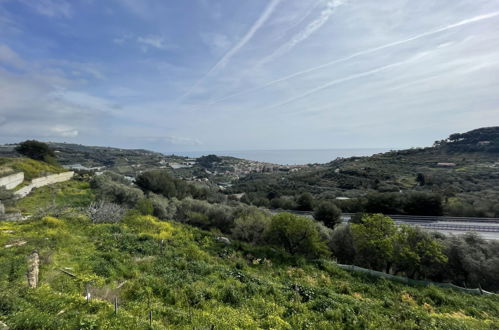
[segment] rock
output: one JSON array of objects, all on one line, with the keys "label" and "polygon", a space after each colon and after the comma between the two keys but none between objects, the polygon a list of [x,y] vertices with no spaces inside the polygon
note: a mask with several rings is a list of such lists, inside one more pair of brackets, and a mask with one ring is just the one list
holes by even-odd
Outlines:
[{"label": "rock", "polygon": [[35,250],[31,255],[28,261],[28,271],[27,275],[28,279],[28,284],[30,288],[36,288],[38,283],[39,269],[39,256],[38,254]]},{"label": "rock", "polygon": [[229,238],[220,236],[221,237],[216,237],[216,240],[219,242],[223,243],[227,245],[230,245],[231,243],[230,239]]},{"label": "rock", "polygon": [[1,201],[0,202],[0,217],[4,215],[5,213],[5,208]]},{"label": "rock", "polygon": [[18,241],[16,241],[10,244],[5,245],[4,247],[6,248],[10,248],[16,246],[21,246],[26,244],[27,242],[28,241],[20,240]]}]

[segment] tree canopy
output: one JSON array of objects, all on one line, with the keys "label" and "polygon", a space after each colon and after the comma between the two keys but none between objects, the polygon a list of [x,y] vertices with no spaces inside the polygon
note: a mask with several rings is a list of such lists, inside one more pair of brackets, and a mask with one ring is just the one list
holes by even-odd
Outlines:
[{"label": "tree canopy", "polygon": [[33,140],[28,140],[19,144],[15,149],[20,154],[32,159],[46,162],[52,164],[56,164],[56,157],[54,151],[45,143],[39,141]]}]

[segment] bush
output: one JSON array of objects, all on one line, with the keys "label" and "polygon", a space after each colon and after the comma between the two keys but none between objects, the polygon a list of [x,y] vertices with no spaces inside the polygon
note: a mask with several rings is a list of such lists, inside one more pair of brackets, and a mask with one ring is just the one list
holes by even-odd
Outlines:
[{"label": "bush", "polygon": [[148,198],[151,202],[153,207],[153,215],[161,219],[173,219],[177,211],[177,207],[179,203],[177,199],[171,199],[169,200],[162,196],[152,193],[150,193]]},{"label": "bush", "polygon": [[232,230],[232,236],[236,239],[257,244],[264,243],[266,236],[270,226],[270,217],[264,213],[260,211],[253,211],[237,218],[234,222],[234,227]]},{"label": "bush", "polygon": [[136,180],[136,184],[144,190],[153,192],[164,196],[168,198],[177,197],[178,193],[176,185],[176,180],[170,176],[170,174],[165,170],[155,170],[151,171],[145,172],[138,176]]},{"label": "bush", "polygon": [[135,209],[143,215],[153,215],[154,213],[154,207],[152,201],[148,199],[141,199],[136,205]]},{"label": "bush", "polygon": [[138,202],[144,198],[143,192],[139,189],[132,186],[127,182],[122,180],[114,174],[105,173],[94,177],[91,182],[91,187],[95,189],[97,198],[103,200],[114,203],[123,204],[133,208]]},{"label": "bush", "polygon": [[354,263],[355,257],[355,249],[353,240],[349,224],[340,224],[334,228],[331,238],[328,244],[333,253],[333,255],[339,263],[348,264]]},{"label": "bush", "polygon": [[393,242],[395,238],[395,234],[397,229],[395,224],[392,219],[381,214],[374,214],[364,216],[361,224],[353,224],[350,226],[356,253],[356,260],[358,264],[373,269],[382,271],[389,268],[393,252]]},{"label": "bush", "polygon": [[337,206],[332,203],[323,201],[316,208],[314,212],[314,218],[318,221],[322,221],[327,227],[333,228],[341,222],[341,210]]},{"label": "bush", "polygon": [[297,210],[305,211],[309,211],[313,210],[313,205],[314,201],[313,197],[310,193],[306,192],[308,193],[304,193],[299,196],[296,202],[297,204]]},{"label": "bush", "polygon": [[115,223],[121,221],[124,215],[125,215],[126,209],[121,206],[120,205],[103,201],[97,202],[92,202],[89,206],[86,211],[87,216],[91,219],[93,223]]},{"label": "bush", "polygon": [[314,220],[304,217],[297,216],[289,213],[281,213],[272,217],[268,234],[267,235],[267,240],[269,243],[279,245],[292,254],[301,254],[313,257],[318,257],[328,255],[329,251],[325,243],[321,238],[318,231]]},{"label": "bush", "polygon": [[184,198],[179,204],[177,210],[176,219],[205,229],[213,228],[217,228],[229,234],[233,226],[237,210],[226,205],[218,204],[211,204],[205,201],[196,200],[191,198]]}]

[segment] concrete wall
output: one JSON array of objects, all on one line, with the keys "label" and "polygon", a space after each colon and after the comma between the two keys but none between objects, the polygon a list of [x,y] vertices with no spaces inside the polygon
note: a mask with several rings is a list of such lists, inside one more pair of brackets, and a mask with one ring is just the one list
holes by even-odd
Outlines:
[{"label": "concrete wall", "polygon": [[14,192],[17,197],[22,198],[29,194],[33,189],[41,187],[60,182],[68,181],[73,177],[74,173],[73,171],[68,171],[70,172],[65,172],[46,176],[37,178],[32,180],[31,184],[20,189]]},{"label": "concrete wall", "polygon": [[19,172],[21,173],[17,173],[3,177],[0,178],[0,187],[2,186],[6,188],[7,189],[12,189],[16,187],[24,181],[24,172]]}]

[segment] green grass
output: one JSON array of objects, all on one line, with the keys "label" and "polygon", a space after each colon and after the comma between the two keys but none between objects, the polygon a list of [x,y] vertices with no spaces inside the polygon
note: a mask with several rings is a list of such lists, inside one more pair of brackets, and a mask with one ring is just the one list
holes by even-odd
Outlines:
[{"label": "green grass", "polygon": [[95,197],[87,182],[83,182],[72,180],[55,184],[35,189],[29,196],[20,200],[16,206],[22,213],[32,214],[41,209],[53,206],[63,207],[80,208],[86,206],[93,201]]},{"label": "green grass", "polygon": [[66,171],[63,168],[38,161],[27,158],[0,158],[0,168],[11,170],[14,172],[24,172],[25,177],[25,181],[29,181],[35,178],[46,175],[51,174],[60,173]]},{"label": "green grass", "polygon": [[[18,223],[0,222],[0,319],[14,329],[149,329],[148,314],[153,311],[153,329],[238,329],[437,329],[491,329],[499,327],[499,298],[495,296],[478,296],[432,287],[413,287],[390,281],[347,272],[329,262],[309,261],[270,247],[248,245],[236,241],[227,246],[215,240],[215,234],[171,221],[163,222],[153,217],[131,213],[119,224],[93,224],[83,215],[77,212],[60,218],[48,217]],[[31,213],[38,205],[55,200],[58,205],[74,209],[90,202],[93,195],[86,183],[70,182],[38,190],[19,203],[18,207]],[[28,289],[26,283],[26,259],[33,250],[39,251],[41,262],[39,289]],[[90,288],[93,298],[89,303],[82,297],[86,287]],[[112,300],[117,295],[120,305],[118,314],[114,315]],[[9,248],[3,246],[19,240],[27,241],[25,245]],[[75,277],[66,274],[60,269],[73,273]]]}]

